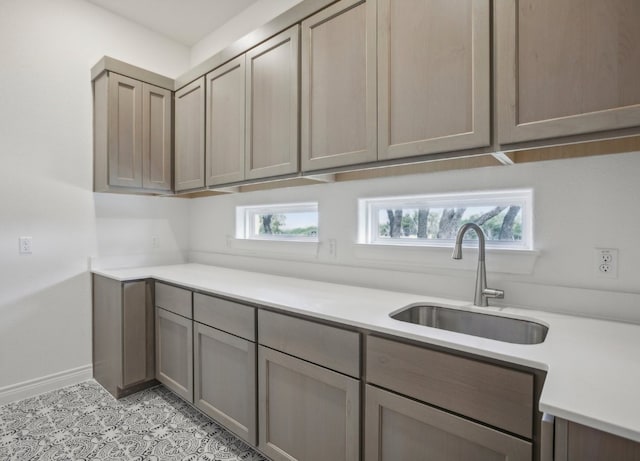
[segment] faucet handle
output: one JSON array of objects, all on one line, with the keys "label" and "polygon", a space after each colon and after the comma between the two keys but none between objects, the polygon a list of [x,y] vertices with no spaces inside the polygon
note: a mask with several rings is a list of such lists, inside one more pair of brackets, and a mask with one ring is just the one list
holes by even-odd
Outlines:
[{"label": "faucet handle", "polygon": [[487,288],[485,288],[482,292],[483,297],[488,298],[494,298],[503,299],[504,297],[504,291],[502,290]]}]

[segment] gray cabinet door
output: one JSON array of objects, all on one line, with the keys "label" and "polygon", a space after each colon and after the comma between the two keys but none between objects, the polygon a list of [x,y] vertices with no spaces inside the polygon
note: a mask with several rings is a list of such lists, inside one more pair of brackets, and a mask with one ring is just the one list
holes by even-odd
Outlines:
[{"label": "gray cabinet door", "polygon": [[501,144],[558,137],[640,126],[640,86],[637,81],[640,70],[640,55],[638,51],[640,4],[637,0],[611,0],[606,2],[574,0],[503,0],[495,4],[498,135]]},{"label": "gray cabinet door", "polygon": [[156,318],[156,379],[162,383],[186,401],[193,403],[193,345],[192,320],[180,316],[161,308],[155,307]]},{"label": "gray cabinet door", "polygon": [[253,445],[257,445],[256,420],[256,347],[254,343],[204,325],[194,322],[194,404],[202,411]]},{"label": "gray cabinet door", "polygon": [[389,159],[488,146],[490,142],[490,0],[401,0],[378,0],[378,159]]},{"label": "gray cabinet door", "polygon": [[302,22],[301,82],[301,158],[303,171],[309,171],[375,161],[377,157],[376,134],[376,0],[342,0]]},{"label": "gray cabinet door", "polygon": [[205,85],[204,76],[181,89],[175,93],[175,190],[180,191],[205,187]]},{"label": "gray cabinet door", "polygon": [[114,73],[109,73],[109,85],[108,98],[109,102],[108,113],[109,120],[108,127],[109,131],[108,138],[108,182],[110,186],[141,188],[143,184],[142,177],[142,82]]},{"label": "gray cabinet door", "polygon": [[359,461],[359,381],[310,363],[259,345],[259,449],[275,461],[327,461]]},{"label": "gray cabinet door", "polygon": [[246,53],[247,64],[246,77],[246,159],[245,167],[246,179],[253,179],[295,173],[298,169],[298,110],[298,74],[299,26],[296,25]]},{"label": "gray cabinet door", "polygon": [[365,453],[365,461],[431,460],[444,461],[530,461],[532,457],[532,447],[530,443],[479,424],[453,415],[398,395],[367,385],[366,390]]},{"label": "gray cabinet door", "polygon": [[170,191],[172,184],[172,92],[168,90],[148,84],[143,83],[142,88],[142,166],[143,188],[161,191]]},{"label": "gray cabinet door", "polygon": [[555,418],[555,450],[554,457],[555,461],[640,461],[640,443],[567,420]]},{"label": "gray cabinet door", "polygon": [[216,69],[206,76],[207,99],[206,112],[206,182],[208,186],[228,183],[243,180],[245,176],[245,56],[243,55]]}]

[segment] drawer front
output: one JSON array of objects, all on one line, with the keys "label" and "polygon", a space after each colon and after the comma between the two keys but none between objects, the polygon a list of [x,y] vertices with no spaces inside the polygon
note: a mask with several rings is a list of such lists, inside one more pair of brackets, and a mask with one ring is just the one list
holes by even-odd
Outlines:
[{"label": "drawer front", "polygon": [[169,311],[190,319],[192,318],[192,293],[191,291],[156,282],[155,285],[155,305]]},{"label": "drawer front", "polygon": [[259,310],[258,319],[259,343],[269,347],[357,378],[360,376],[360,339],[358,333],[267,311]]},{"label": "drawer front", "polygon": [[255,341],[255,309],[251,307],[234,302],[210,296],[194,293],[194,320],[201,323],[209,326],[235,335],[251,341]]},{"label": "drawer front", "polygon": [[534,389],[533,375],[526,373],[445,353],[375,337],[369,337],[367,341],[367,355],[366,374],[367,382],[395,391],[425,402],[489,424],[528,438],[532,438]]}]

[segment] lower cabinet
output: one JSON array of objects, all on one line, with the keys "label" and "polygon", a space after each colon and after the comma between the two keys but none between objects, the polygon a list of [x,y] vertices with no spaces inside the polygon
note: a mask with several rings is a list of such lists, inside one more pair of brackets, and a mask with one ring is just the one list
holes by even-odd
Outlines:
[{"label": "lower cabinet", "polygon": [[640,461],[640,443],[611,434],[573,422],[556,418],[555,423],[555,461]]},{"label": "lower cabinet", "polygon": [[158,307],[156,307],[156,379],[162,383],[186,401],[193,403],[193,343],[192,320]]},{"label": "lower cabinet", "polygon": [[256,416],[256,345],[252,342],[196,322],[194,322],[194,402],[195,406],[251,444],[257,445]]},{"label": "lower cabinet", "polygon": [[359,460],[360,429],[359,418],[360,381],[322,367],[259,345],[259,402],[260,430],[259,449],[275,461],[355,461]]},{"label": "lower cabinet", "polygon": [[410,399],[368,385],[366,386],[365,461],[429,460],[446,461],[530,461],[532,457],[532,444],[523,440]]},{"label": "lower cabinet", "polygon": [[93,378],[115,397],[119,398],[155,384],[154,375],[154,320],[151,288],[152,282],[145,280],[122,282],[94,274],[92,286],[93,290],[93,315],[92,336]]}]

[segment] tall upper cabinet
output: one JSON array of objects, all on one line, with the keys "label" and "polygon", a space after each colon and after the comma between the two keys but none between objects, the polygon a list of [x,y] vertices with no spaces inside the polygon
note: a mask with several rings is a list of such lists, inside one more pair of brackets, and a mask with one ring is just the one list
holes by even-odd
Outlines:
[{"label": "tall upper cabinet", "polygon": [[247,180],[294,173],[298,172],[298,99],[299,79],[298,74],[299,26],[295,25],[246,53],[246,101],[245,176]]},{"label": "tall upper cabinet", "polygon": [[205,186],[205,78],[201,77],[188,85],[175,92],[175,150],[175,188],[176,192],[185,190],[201,188]]},{"label": "tall upper cabinet", "polygon": [[172,80],[129,66],[142,78],[148,77],[152,81],[167,84],[164,88],[139,79],[126,76],[107,69],[112,60],[105,58],[94,67],[93,91],[94,101],[94,192],[138,192],[163,193],[171,191],[172,182],[172,92],[165,87],[171,87]]},{"label": "tall upper cabinet", "polygon": [[209,186],[244,180],[245,175],[245,56],[244,54],[206,75],[206,184]]},{"label": "tall upper cabinet", "polygon": [[640,125],[640,45],[640,28],[637,23],[640,16],[640,3],[636,0],[610,0],[605,2],[597,0],[501,0],[496,2],[495,15],[497,78],[499,143],[506,144],[631,127]]},{"label": "tall upper cabinet", "polygon": [[490,0],[378,0],[378,159],[390,159],[488,146],[490,142]]},{"label": "tall upper cabinet", "polygon": [[376,133],[376,10],[375,0],[341,0],[302,22],[301,59],[301,159],[303,172],[373,161],[377,160]]}]

